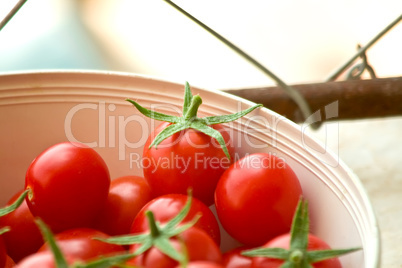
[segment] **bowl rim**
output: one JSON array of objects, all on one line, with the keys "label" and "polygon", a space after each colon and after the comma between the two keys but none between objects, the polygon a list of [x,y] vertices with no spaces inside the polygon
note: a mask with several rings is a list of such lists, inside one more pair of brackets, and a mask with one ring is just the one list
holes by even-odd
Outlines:
[{"label": "bowl rim", "polygon": [[[328,149],[328,153],[331,158],[337,158],[340,168],[347,173],[352,182],[356,188],[357,192],[366,211],[365,215],[368,217],[369,224],[371,228],[373,245],[370,245],[372,253],[376,254],[370,258],[375,262],[369,265],[369,267],[380,267],[381,255],[381,239],[379,226],[375,212],[365,188],[362,182],[354,172],[332,151]],[[149,80],[178,85],[184,85],[184,83],[156,76],[141,74],[127,72],[99,70],[54,69],[48,70],[35,70],[9,71],[0,73],[0,79],[7,77],[30,76],[68,75],[73,76],[73,75],[96,76],[104,76],[134,78]],[[202,88],[192,85],[194,88],[205,91],[225,97],[233,99],[251,106],[255,104],[255,103],[251,101],[220,90]],[[308,133],[305,135],[313,142],[322,147],[324,144],[319,140]],[[266,107],[260,107],[264,112],[279,117],[284,117]],[[288,125],[295,129],[300,130],[300,125],[290,120],[286,119]],[[0,86],[0,96],[2,91]]]}]

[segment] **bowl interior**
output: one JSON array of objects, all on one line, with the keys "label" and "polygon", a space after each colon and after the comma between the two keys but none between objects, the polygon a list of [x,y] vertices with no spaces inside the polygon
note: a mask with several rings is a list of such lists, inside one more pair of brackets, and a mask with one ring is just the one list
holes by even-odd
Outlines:
[{"label": "bowl interior", "polygon": [[[184,89],[182,84],[139,76],[125,74],[90,72],[39,72],[35,73],[6,74],[0,76],[0,123],[2,127],[0,134],[0,158],[2,165],[0,171],[0,201],[3,205],[12,194],[23,187],[26,169],[37,154],[53,144],[68,140],[86,143],[99,152],[108,164],[112,178],[130,174],[142,175],[142,149],[148,135],[158,123],[146,118],[124,100],[131,97],[145,107],[172,114],[180,115]],[[254,152],[270,152],[283,158],[294,170],[300,179],[305,196],[309,200],[312,232],[321,237],[334,248],[343,248],[361,246],[363,250],[341,257],[344,267],[377,267],[379,262],[379,242],[377,226],[370,203],[358,179],[337,157],[304,131],[302,126],[296,125],[275,113],[265,108],[253,112],[247,116],[235,122],[226,124],[236,145],[242,149],[237,157]],[[193,94],[199,94],[204,99],[200,109],[201,116],[232,113],[251,106],[250,102],[224,93],[192,88]],[[221,247],[230,248],[232,241],[225,239]]]}]

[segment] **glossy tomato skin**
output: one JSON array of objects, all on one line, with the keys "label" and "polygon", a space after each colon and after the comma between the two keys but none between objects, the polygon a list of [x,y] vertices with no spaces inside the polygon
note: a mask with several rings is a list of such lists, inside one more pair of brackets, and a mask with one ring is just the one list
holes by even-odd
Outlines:
[{"label": "glossy tomato skin", "polygon": [[[26,200],[24,200],[20,206],[14,211],[0,218],[0,227],[10,227],[10,230],[2,235],[6,246],[8,255],[16,262],[18,262],[23,258],[37,251],[43,243],[43,238],[35,222],[35,220],[27,205]],[[19,197],[23,191],[21,190],[14,195],[7,203],[7,205],[11,205]]]},{"label": "glossy tomato skin", "polygon": [[223,261],[222,262],[225,268],[249,268],[251,267],[252,259],[251,257],[244,256],[240,253],[243,251],[251,249],[250,247],[246,247],[242,246],[243,247],[238,247],[228,251],[223,254],[222,257]]},{"label": "glossy tomato skin", "polygon": [[[191,227],[191,228],[178,235],[177,237],[169,239],[174,248],[178,249],[179,251],[182,244],[186,247],[186,251],[188,255],[189,261],[207,261],[217,263],[221,263],[222,259],[221,253],[219,248],[209,235],[204,231],[196,227]],[[142,254],[127,262],[131,265],[136,265],[143,268],[175,268],[179,263],[162,253],[157,248],[153,247]],[[130,248],[130,252],[134,252],[138,249],[139,245],[132,245]]]},{"label": "glossy tomato skin", "polygon": [[143,177],[135,176],[124,176],[112,180],[107,200],[104,208],[99,215],[97,219],[97,229],[98,229],[110,235],[119,235],[128,234],[130,231],[132,223],[135,217],[145,204],[152,200],[153,195],[149,185]]},{"label": "glossy tomato skin", "polygon": [[[259,257],[254,257],[252,263],[251,268],[279,268],[283,264],[283,260],[274,259]],[[275,247],[289,249],[290,241],[290,234],[288,233],[279,236],[273,239],[264,245],[264,247]],[[329,245],[325,242],[319,238],[309,233],[308,238],[308,245],[307,250],[326,250],[330,249]],[[338,258],[334,258],[311,264],[314,268],[342,268],[341,264]]]},{"label": "glossy tomato skin", "polygon": [[[32,254],[24,258],[19,262],[17,263],[15,267],[18,268],[36,268],[40,267],[41,268],[57,268],[54,258],[53,253],[52,253],[48,251],[44,251],[46,252],[40,252]],[[74,263],[74,262],[80,260],[69,256],[65,256],[67,263],[70,264]]]},{"label": "glossy tomato skin", "polygon": [[[79,259],[85,261],[93,259],[99,256],[104,256],[111,255],[119,253],[122,253],[126,250],[121,246],[107,243],[92,238],[109,238],[109,236],[102,232],[94,229],[88,228],[78,228],[74,229],[69,229],[55,235],[54,237],[57,244],[63,253],[64,255],[73,257],[75,259]],[[47,244],[45,244],[37,251],[39,252],[50,251]]]},{"label": "glossy tomato skin", "polygon": [[215,203],[218,217],[223,227],[231,236],[245,245],[250,246],[258,246],[263,244],[278,235],[289,231],[294,213],[300,197],[302,193],[302,189],[299,181],[296,175],[284,159],[268,153],[254,153],[246,156],[235,163],[223,174],[217,186],[215,194]]},{"label": "glossy tomato skin", "polygon": [[105,162],[97,152],[88,146],[78,143],[73,143],[65,142],[54,145],[47,149],[34,159],[27,171],[25,185],[27,189],[31,189],[31,193],[27,197],[27,203],[33,215],[39,217],[48,224],[51,229],[55,232],[59,232],[67,229],[79,227],[91,227],[95,218],[102,208],[107,198],[110,184],[110,178],[108,168]]},{"label": "glossy tomato skin", "polygon": [[[153,212],[156,221],[162,224],[167,222],[177,215],[184,207],[188,199],[188,195],[178,194],[168,194],[157,197],[146,204],[136,216],[131,227],[130,233],[141,233],[149,230],[149,224],[145,212],[149,210]],[[182,222],[183,223],[191,221],[197,214],[201,215],[195,226],[206,231],[219,246],[220,242],[220,231],[218,221],[210,209],[202,202],[196,198],[192,198],[192,203],[189,212]]]},{"label": "glossy tomato skin", "polygon": [[[226,267],[220,264],[211,262],[203,261],[193,261],[195,262],[191,262],[185,267],[188,268],[226,268]],[[174,268],[183,268],[181,267],[183,266],[179,265]]]},{"label": "glossy tomato skin", "polygon": [[[157,134],[169,125],[169,123],[161,123],[149,137],[144,147],[143,158],[144,176],[157,196],[166,194],[175,193],[186,194],[188,189],[192,188],[194,196],[203,202],[208,206],[213,204],[214,198],[214,190],[219,179],[223,172],[230,166],[231,162],[224,153],[218,142],[214,139],[194,129],[187,129],[172,135],[160,143],[157,147],[148,148]],[[222,125],[217,124],[210,127],[220,131],[225,141],[230,155],[234,155],[234,148],[229,134]]]}]

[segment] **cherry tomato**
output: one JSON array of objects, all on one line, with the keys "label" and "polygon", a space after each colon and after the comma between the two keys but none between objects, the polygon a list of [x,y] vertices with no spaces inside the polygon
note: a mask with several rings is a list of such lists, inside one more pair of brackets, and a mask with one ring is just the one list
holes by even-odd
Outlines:
[{"label": "cherry tomato", "polygon": [[[147,231],[149,227],[148,221],[145,212],[149,210],[153,212],[155,220],[163,224],[167,222],[177,215],[184,207],[188,199],[188,195],[178,194],[168,194],[156,198],[152,200],[143,207],[134,220],[129,233],[141,233]],[[190,210],[186,217],[185,217],[181,223],[185,223],[190,221],[199,213],[202,215],[195,225],[197,227],[207,232],[218,245],[220,244],[220,232],[218,223],[212,211],[201,201],[193,197]]]},{"label": "cherry tomato", "polygon": [[110,184],[109,172],[106,164],[99,154],[91,148],[82,144],[65,142],[57,144],[47,149],[34,159],[27,171],[25,184],[26,188],[31,190],[27,197],[27,203],[33,215],[39,217],[48,224],[51,229],[56,233],[67,229],[79,227],[91,227],[95,218],[103,207],[107,198]]},{"label": "cherry tomato", "polygon": [[[196,227],[191,227],[182,233],[169,240],[174,248],[180,251],[181,245],[185,246],[189,261],[194,261],[203,260],[217,263],[221,263],[222,258],[220,250],[218,246],[206,232]],[[178,265],[178,262],[172,259],[154,247],[151,248],[128,262],[131,265],[136,265],[145,268],[173,268]],[[131,246],[130,247],[130,252],[135,252],[141,245],[136,244]]]},{"label": "cherry tomato", "polygon": [[[177,193],[186,194],[189,188],[193,188],[193,196],[203,202],[208,206],[213,204],[214,190],[219,179],[223,172],[230,166],[231,162],[227,157],[217,141],[199,131],[192,129],[187,129],[174,134],[161,142],[157,147],[149,148],[150,143],[156,135],[169,125],[169,123],[161,123],[149,137],[144,147],[143,156],[144,177],[147,180],[156,196],[173,193]],[[219,131],[223,137],[230,155],[234,154],[234,148],[229,135],[222,125],[217,124],[210,126]]]},{"label": "cherry tomato", "polygon": [[5,244],[1,235],[0,236],[0,267],[4,267],[6,262],[7,256],[6,248]]},{"label": "cherry tomato", "polygon": [[[24,258],[19,262],[17,263],[15,267],[18,268],[39,268],[37,267],[44,268],[57,268],[56,264],[55,263],[54,255],[50,251],[46,251],[44,252],[40,252],[32,254]],[[68,264],[71,264],[78,260],[74,258],[69,256],[65,256],[66,260]]]},{"label": "cherry tomato", "polygon": [[261,245],[278,235],[284,233],[289,232],[295,210],[302,192],[301,186],[297,177],[289,165],[282,158],[266,153],[249,154],[232,165],[222,176],[217,186],[215,194],[215,202],[218,217],[223,227],[231,236],[245,245],[254,246]]},{"label": "cherry tomato", "polygon": [[[28,255],[36,252],[43,243],[43,239],[25,200],[24,200],[22,204],[14,211],[0,218],[0,227],[10,227],[10,230],[2,235],[6,246],[8,255],[16,262],[17,262]],[[21,190],[14,195],[8,202],[7,205],[11,205],[19,197],[23,191]]]},{"label": "cherry tomato", "polygon": [[[252,263],[251,268],[279,268],[283,264],[283,260],[274,259],[261,257],[254,257]],[[282,248],[289,249],[290,241],[290,234],[288,233],[279,236],[273,239],[264,245],[264,247],[269,247]],[[309,233],[308,238],[308,243],[307,250],[326,250],[330,249],[329,245],[325,242],[319,238]],[[338,258],[334,258],[310,264],[315,268],[340,268],[342,267]]]},{"label": "cherry tomato", "polygon": [[[187,264],[186,268],[224,268],[226,267],[219,264],[213,262],[201,261],[195,261]],[[179,265],[175,267],[178,268],[184,268],[180,265]]]},{"label": "cherry tomato", "polygon": [[222,255],[223,260],[222,262],[225,268],[250,268],[251,266],[252,258],[250,257],[244,256],[240,253],[245,250],[251,249],[250,247],[246,247],[242,246],[244,247],[238,247],[226,252]]},{"label": "cherry tomato", "polygon": [[[54,237],[57,244],[65,256],[69,256],[85,261],[93,259],[96,257],[110,255],[124,252],[125,249],[119,245],[110,244],[93,238],[108,238],[109,236],[100,231],[94,229],[86,228],[77,228],[75,229],[70,229],[57,234]],[[44,244],[37,252],[49,251],[47,244]]]},{"label": "cherry tomato", "polygon": [[147,182],[144,178],[136,176],[125,176],[112,180],[111,183],[108,198],[104,208],[98,217],[97,222],[97,229],[98,229],[110,235],[121,235],[129,233],[133,221],[135,217],[144,205],[152,199],[152,192]]},{"label": "cherry tomato", "polygon": [[4,268],[11,268],[15,266],[15,262],[14,261],[11,257],[7,255],[6,258],[5,265],[4,263]]}]

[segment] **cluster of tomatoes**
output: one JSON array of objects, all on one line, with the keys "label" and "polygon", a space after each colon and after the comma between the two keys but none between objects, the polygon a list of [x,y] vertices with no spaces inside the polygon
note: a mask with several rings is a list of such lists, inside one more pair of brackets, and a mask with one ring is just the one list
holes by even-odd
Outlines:
[{"label": "cluster of tomatoes", "polygon": [[[195,123],[193,128],[181,128],[182,121],[165,116],[167,123],[162,123],[149,137],[144,147],[143,158],[148,163],[143,171],[144,177],[130,176],[110,179],[107,164],[95,150],[82,144],[66,142],[54,145],[37,156],[27,170],[25,187],[10,200],[8,205],[14,203],[23,193],[27,196],[16,210],[0,218],[0,228],[8,228],[0,237],[0,267],[58,267],[75,264],[81,267],[98,262],[99,267],[126,265],[130,267],[153,268],[179,267],[198,268],[244,268],[279,267],[285,261],[260,254],[246,256],[245,252],[251,249],[271,247],[289,249],[292,226],[302,192],[298,178],[284,159],[268,153],[258,153],[246,155],[240,159],[236,158],[237,151],[228,134],[219,123],[228,119],[208,118],[204,120],[187,116],[191,123],[185,122],[187,126]],[[225,252],[221,251],[221,226],[240,246]],[[309,233],[307,249],[329,249],[327,244]],[[313,267],[341,267],[337,257],[313,263]],[[187,95],[183,118],[197,108],[192,106],[193,95]],[[52,240],[44,239],[44,231],[38,225],[39,218],[51,230]],[[55,254],[55,244],[62,254]],[[141,107],[141,113],[147,114],[147,110]],[[301,257],[296,254],[295,260],[300,262]],[[212,205],[216,210],[216,214],[211,211]]]}]

